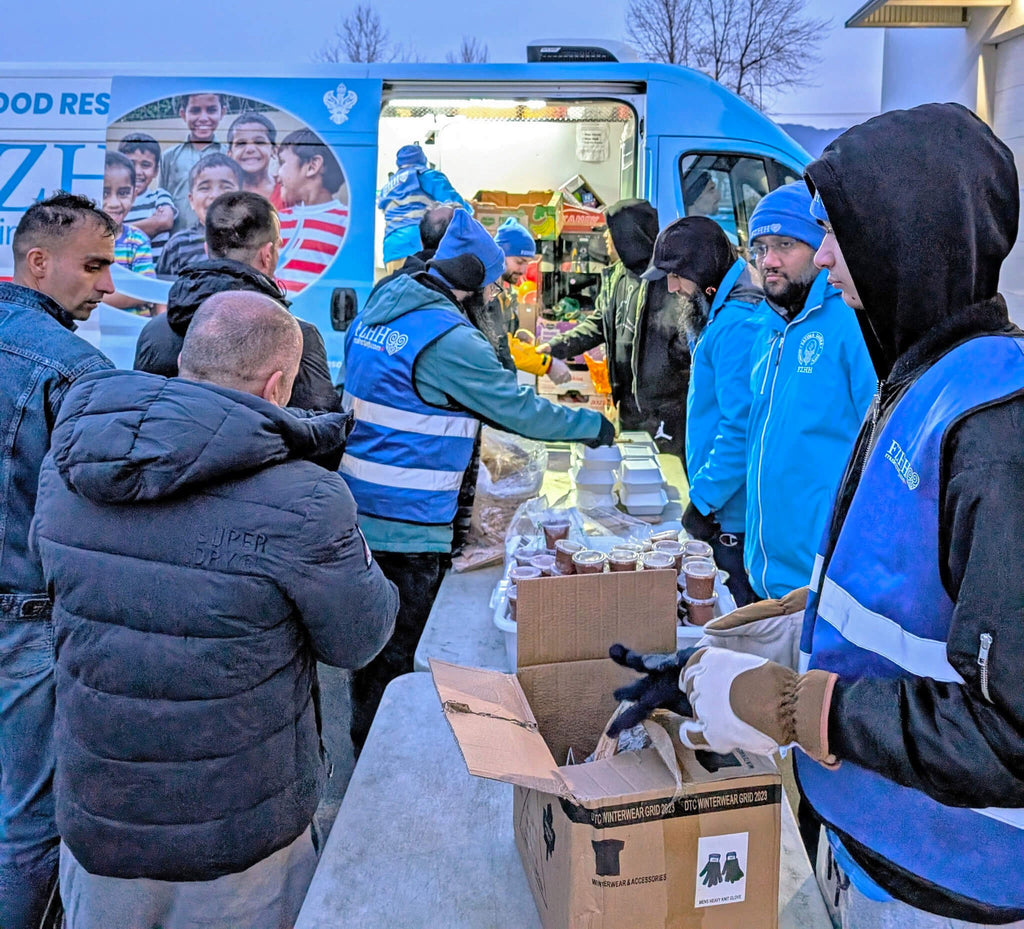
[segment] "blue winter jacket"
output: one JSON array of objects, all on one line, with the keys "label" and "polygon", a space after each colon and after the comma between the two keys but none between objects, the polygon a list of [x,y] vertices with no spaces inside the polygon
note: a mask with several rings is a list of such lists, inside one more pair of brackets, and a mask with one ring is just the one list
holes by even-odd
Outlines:
[{"label": "blue winter jacket", "polygon": [[385,232],[383,246],[383,255],[385,262],[396,261],[418,252],[422,247],[419,231],[419,224],[426,210],[434,203],[448,203],[457,204],[472,215],[472,206],[457,192],[443,173],[437,170],[418,165],[399,168],[382,188],[376,206],[383,211],[385,220]]},{"label": "blue winter jacket", "polygon": [[194,882],[244,870],[293,841],[312,821],[324,780],[316,690],[316,660],[347,668],[361,667],[379,651],[392,632],[399,598],[373,560],[357,528],[354,500],[340,477],[306,459],[341,450],[347,418],[338,413],[300,419],[254,396],[210,385],[136,372],[101,372],[82,378],[66,397],[41,474],[34,530],[47,582],[53,590],[56,645],[55,784],[57,825],[63,840],[90,874]]},{"label": "blue winter jacket", "polygon": [[74,334],[75,322],[69,314],[53,300],[38,291],[11,283],[0,283],[0,481],[0,594],[22,594],[37,595],[46,590],[38,557],[28,549],[29,529],[35,507],[39,470],[50,444],[53,426],[69,388],[86,373],[112,367],[110,361],[94,347]]},{"label": "blue winter jacket", "polygon": [[764,323],[765,305],[757,302],[760,292],[751,286],[747,263],[740,258],[722,280],[710,309],[708,323],[692,350],[692,362],[687,397],[686,458],[690,484],[689,497],[698,510],[705,515],[712,513],[724,532],[744,533],[746,511],[745,506],[747,425],[751,403],[751,348]]},{"label": "blue winter jacket", "polygon": [[814,560],[835,491],[849,457],[861,423],[877,388],[877,378],[853,310],[844,303],[838,290],[827,285],[827,270],[816,277],[802,310],[788,323],[766,303],[765,323],[753,347],[751,384],[753,395],[747,434],[748,447],[745,564],[753,587],[759,596],[777,598],[810,582]]}]

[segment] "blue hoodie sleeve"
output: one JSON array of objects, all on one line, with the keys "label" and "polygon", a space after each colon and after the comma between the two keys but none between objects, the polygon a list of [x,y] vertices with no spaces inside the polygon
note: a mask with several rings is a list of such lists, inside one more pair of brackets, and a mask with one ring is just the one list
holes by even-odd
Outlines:
[{"label": "blue hoodie sleeve", "polygon": [[415,369],[416,386],[425,402],[445,406],[452,400],[487,423],[526,437],[545,441],[568,440],[593,440],[599,436],[604,419],[596,410],[572,409],[552,403],[538,396],[533,389],[518,384],[516,375],[502,367],[493,349],[480,332],[467,326],[458,326],[421,353]]},{"label": "blue hoodie sleeve", "polygon": [[426,194],[439,203],[454,203],[458,204],[471,215],[473,215],[473,208],[454,188],[444,174],[435,170],[429,170],[421,173],[420,180],[421,187]]},{"label": "blue hoodie sleeve", "polygon": [[759,329],[758,321],[748,312],[749,319],[740,320],[717,331],[710,353],[715,382],[715,395],[720,414],[717,433],[707,460],[691,479],[690,499],[703,514],[720,510],[744,484],[746,479],[746,434],[752,400],[751,379],[751,354]]}]

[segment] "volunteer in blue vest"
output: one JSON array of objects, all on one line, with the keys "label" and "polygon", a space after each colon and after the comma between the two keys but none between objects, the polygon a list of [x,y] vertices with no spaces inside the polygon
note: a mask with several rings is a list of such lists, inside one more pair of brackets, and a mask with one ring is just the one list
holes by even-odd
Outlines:
[{"label": "volunteer in blue vest", "polygon": [[667,291],[676,294],[692,356],[687,398],[685,453],[690,484],[688,504],[681,522],[691,536],[712,544],[717,565],[729,573],[728,586],[740,606],[755,599],[743,565],[746,468],[746,430],[751,401],[750,376],[750,350],[762,324],[762,290],[752,279],[750,266],[738,254],[719,225],[705,216],[689,216],[672,222],[657,236],[652,265],[667,274]]},{"label": "volunteer in blue vest", "polygon": [[760,273],[765,294],[764,327],[752,350],[752,403],[748,422],[745,562],[752,587],[760,598],[777,598],[808,583],[831,501],[859,428],[876,390],[876,376],[853,310],[843,302],[840,292],[828,282],[828,271],[818,269],[812,259],[825,233],[809,214],[810,196],[803,181],[773,190],[758,203],[749,220],[750,251]]},{"label": "volunteer in blue vest", "polygon": [[340,469],[358,504],[360,526],[385,575],[399,587],[401,606],[392,640],[369,666],[353,675],[353,744],[360,749],[384,688],[393,677],[413,670],[413,654],[450,557],[459,492],[481,421],[533,439],[582,441],[592,445],[611,444],[615,436],[611,423],[595,411],[561,407],[518,385],[515,374],[503,368],[486,338],[468,321],[463,308],[499,279],[505,268],[505,255],[482,225],[459,209],[454,216],[426,271],[398,277],[376,290],[348,329],[344,407],[354,413],[355,422]]},{"label": "volunteer in blue vest", "polygon": [[425,153],[417,143],[401,146],[396,155],[396,170],[381,190],[376,205],[384,213],[385,229],[383,244],[383,257],[388,273],[398,270],[405,258],[418,252],[423,247],[420,239],[419,224],[427,210],[438,203],[448,203],[458,206],[472,214],[472,207],[455,189],[444,173],[429,167]]},{"label": "volunteer in blue vest", "polygon": [[1016,241],[1019,215],[1018,179],[1011,152],[975,114],[954,103],[886,113],[842,134],[805,173],[814,194],[814,212],[827,233],[815,257],[856,313],[880,380],[880,391],[835,498],[803,623],[802,674],[762,657],[773,619],[749,623],[745,653],[715,646],[690,656],[680,683],[691,706],[680,735],[693,746],[766,753],[794,742],[799,788],[826,825],[843,929],[962,929],[983,925],[1024,926],[1024,840],[1024,558],[1024,333],[1009,321],[1006,304],[997,291],[1000,267]]}]

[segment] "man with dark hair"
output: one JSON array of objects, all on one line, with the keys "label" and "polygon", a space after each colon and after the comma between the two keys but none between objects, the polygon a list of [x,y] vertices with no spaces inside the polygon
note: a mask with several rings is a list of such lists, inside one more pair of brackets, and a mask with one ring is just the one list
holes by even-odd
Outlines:
[{"label": "man with dark hair", "polygon": [[652,265],[666,273],[668,291],[679,301],[682,323],[693,356],[686,402],[687,406],[685,451],[689,483],[689,502],[681,521],[691,536],[711,544],[717,564],[729,573],[728,586],[740,607],[755,598],[744,567],[747,426],[751,402],[751,349],[764,323],[761,307],[764,292],[754,283],[748,263],[738,256],[721,227],[707,216],[688,216],[672,222],[658,235]]},{"label": "man with dark hair", "polygon": [[106,357],[74,334],[76,320],[86,320],[104,296],[115,291],[110,275],[117,225],[86,198],[61,192],[28,208],[13,235],[14,273],[11,283],[0,282],[0,430],[3,439],[4,480],[0,486],[0,729],[0,925],[5,929],[36,929],[56,876],[58,841],[52,792],[54,679],[51,607],[39,559],[29,546],[29,528],[35,507],[39,469],[51,441],[51,431],[69,389],[83,374],[112,367]]},{"label": "man with dark hair", "polygon": [[70,393],[54,430],[53,451],[42,469],[35,532],[47,582],[55,595],[59,687],[56,706],[56,787],[62,897],[73,929],[156,926],[166,929],[286,929],[293,925],[317,861],[311,825],[327,776],[320,736],[317,661],[352,670],[368,662],[390,636],[398,606],[397,593],[374,562],[357,525],[355,504],[340,475],[315,463],[318,457],[340,457],[348,418],[335,412],[301,419],[284,410],[299,365],[302,337],[296,321],[279,302],[261,293],[225,291],[209,298],[196,312],[181,349],[181,376],[169,380],[137,372],[107,372],[84,379]]},{"label": "man with dark hair", "polygon": [[[276,211],[265,198],[252,192],[239,190],[223,194],[211,204],[206,215],[206,246],[209,257],[186,268],[170,290],[167,312],[152,319],[139,334],[134,369],[171,377],[178,373],[178,354],[195,312],[207,297],[224,290],[251,291],[267,295],[286,307],[290,304],[272,277],[281,247],[280,224]],[[298,319],[303,338],[302,359],[289,405],[306,410],[333,411],[339,409],[340,400],[331,380],[324,341],[315,325]]]}]

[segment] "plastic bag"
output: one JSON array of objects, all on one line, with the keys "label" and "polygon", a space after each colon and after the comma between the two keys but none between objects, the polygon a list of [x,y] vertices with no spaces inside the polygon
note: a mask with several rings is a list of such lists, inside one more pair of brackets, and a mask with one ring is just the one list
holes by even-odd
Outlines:
[{"label": "plastic bag", "polygon": [[502,560],[507,529],[520,505],[538,494],[547,468],[547,450],[543,443],[516,436],[485,426],[481,435],[481,463],[471,519],[471,527],[462,552],[453,559],[453,570],[462,571],[497,563]]}]

